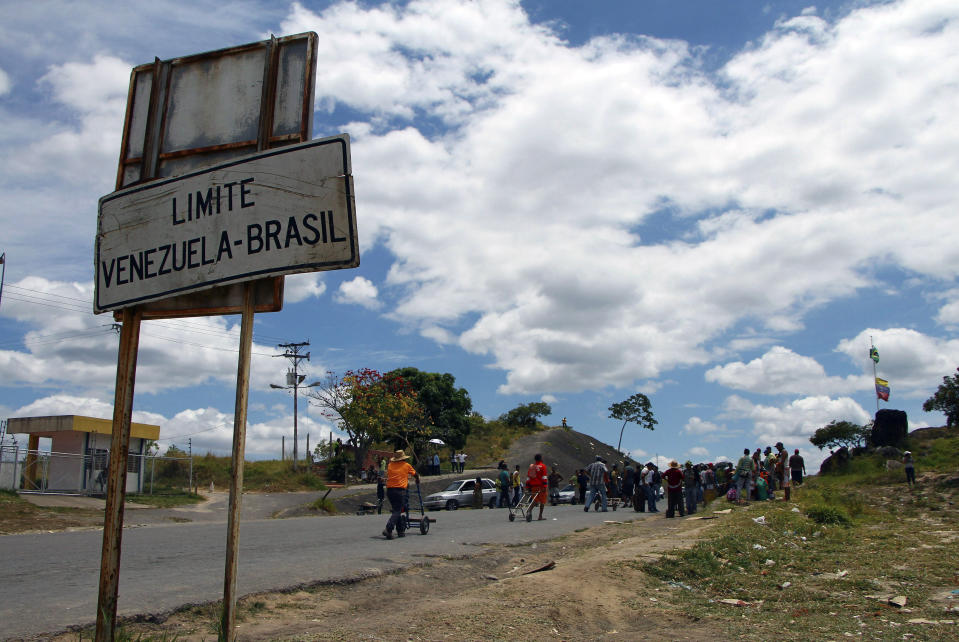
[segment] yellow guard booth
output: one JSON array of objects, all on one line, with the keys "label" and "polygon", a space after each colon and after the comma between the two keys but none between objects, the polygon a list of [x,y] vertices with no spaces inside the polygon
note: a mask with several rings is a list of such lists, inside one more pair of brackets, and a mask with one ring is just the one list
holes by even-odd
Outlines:
[{"label": "yellow guard booth", "polygon": [[[8,433],[29,434],[28,453],[23,472],[23,491],[104,493],[112,436],[112,420],[72,415],[38,417],[12,418],[8,420]],[[127,468],[127,492],[137,493],[143,490],[143,457],[147,442],[159,439],[160,426],[132,422],[129,457]],[[51,438],[50,454],[38,452],[40,438]],[[48,457],[44,467],[40,465],[39,457]]]}]

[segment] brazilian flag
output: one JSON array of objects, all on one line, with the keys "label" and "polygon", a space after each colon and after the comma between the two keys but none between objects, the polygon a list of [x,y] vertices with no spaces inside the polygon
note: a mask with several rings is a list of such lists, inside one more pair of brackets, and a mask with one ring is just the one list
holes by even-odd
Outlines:
[{"label": "brazilian flag", "polygon": [[879,355],[878,351],[875,347],[871,347],[869,354],[870,358],[876,363],[879,363]]}]

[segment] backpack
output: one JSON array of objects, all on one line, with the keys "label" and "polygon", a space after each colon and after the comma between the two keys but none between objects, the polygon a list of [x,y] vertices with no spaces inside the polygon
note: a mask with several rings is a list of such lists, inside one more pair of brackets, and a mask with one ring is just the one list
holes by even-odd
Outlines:
[{"label": "backpack", "polygon": [[737,497],[737,492],[736,488],[730,488],[726,494],[726,497],[728,501],[736,501]]},{"label": "backpack", "polygon": [[659,470],[655,470],[653,474],[652,484],[661,484],[662,480],[662,478],[661,474]]}]

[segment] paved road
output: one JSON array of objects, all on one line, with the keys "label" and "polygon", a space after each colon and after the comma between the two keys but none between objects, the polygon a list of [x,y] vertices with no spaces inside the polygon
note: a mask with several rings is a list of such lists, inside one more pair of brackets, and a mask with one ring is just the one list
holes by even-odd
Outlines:
[{"label": "paved road", "polygon": [[[585,514],[580,506],[547,506],[545,521],[508,521],[507,510],[466,510],[428,513],[437,520],[425,536],[414,530],[406,538],[387,541],[380,535],[387,516],[350,516],[244,520],[241,525],[237,595],[292,587],[307,583],[379,573],[437,556],[479,553],[489,543],[523,543],[551,538],[608,520],[639,519],[649,514],[630,511]],[[0,540],[0,630],[4,639],[36,636],[95,621],[102,531],[88,531],[2,536]],[[122,615],[165,612],[185,604],[213,601],[222,598],[226,531],[225,521],[156,524],[124,529],[118,611]],[[127,511],[126,524],[142,523],[145,512]],[[289,503],[289,498],[274,501]]]}]

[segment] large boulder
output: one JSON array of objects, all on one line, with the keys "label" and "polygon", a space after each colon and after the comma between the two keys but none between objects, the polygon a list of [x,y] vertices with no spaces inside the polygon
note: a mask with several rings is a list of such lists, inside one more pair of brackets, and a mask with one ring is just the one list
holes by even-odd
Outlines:
[{"label": "large boulder", "polygon": [[908,424],[906,412],[901,410],[884,409],[877,411],[871,432],[870,441],[872,445],[877,448],[884,446],[899,446],[904,443],[908,433]]},{"label": "large boulder", "polygon": [[850,459],[850,454],[847,446],[842,446],[837,451],[833,452],[822,462],[819,473],[820,475],[824,474],[841,472]]}]

